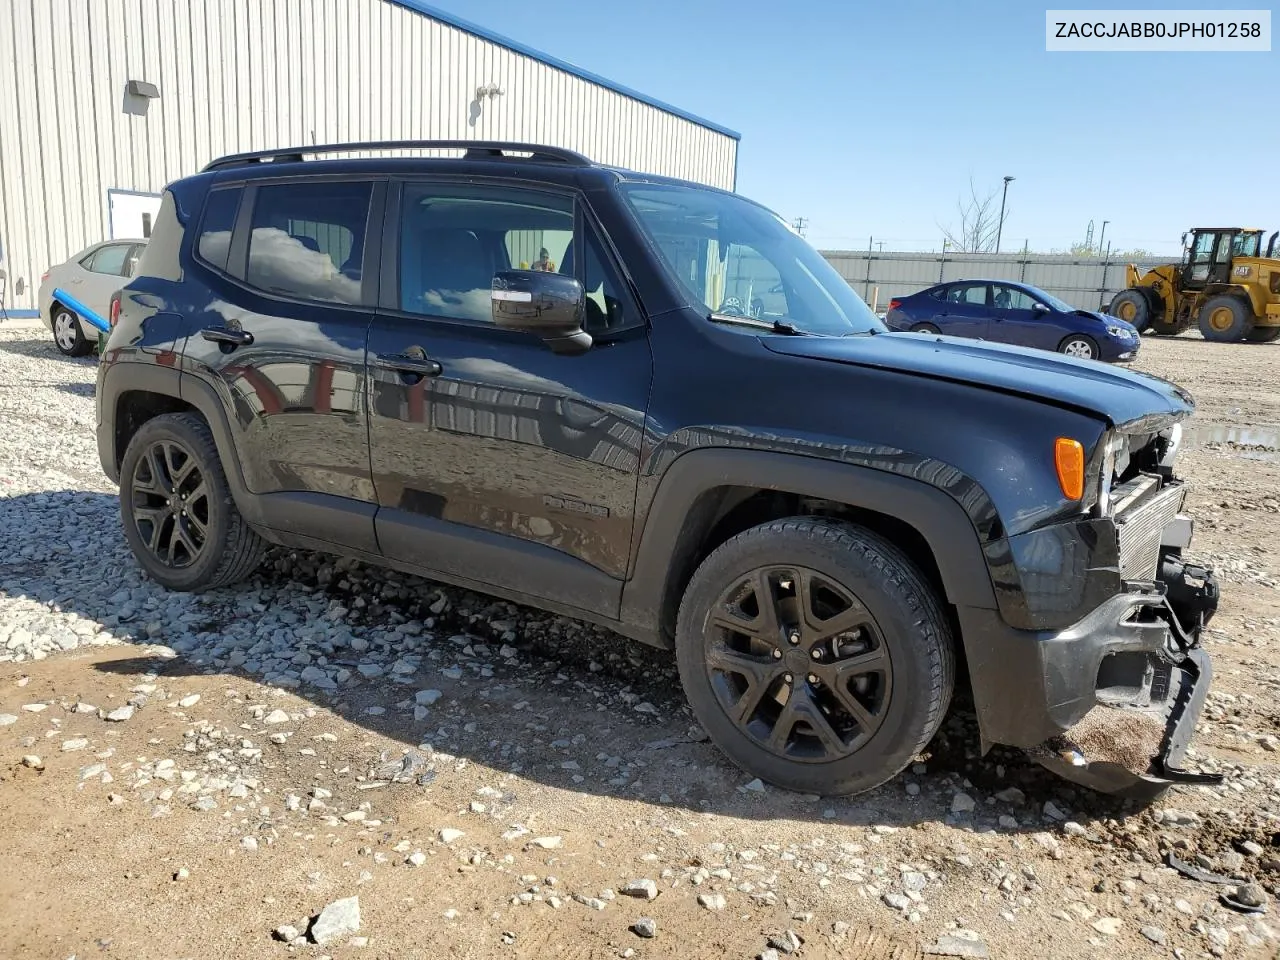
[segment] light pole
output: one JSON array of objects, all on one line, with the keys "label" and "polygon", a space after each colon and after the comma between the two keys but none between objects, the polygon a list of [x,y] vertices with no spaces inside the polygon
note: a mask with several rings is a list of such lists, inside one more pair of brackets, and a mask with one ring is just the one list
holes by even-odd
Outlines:
[{"label": "light pole", "polygon": [[1101,255],[1103,248],[1103,241],[1105,237],[1105,231],[1109,221],[1104,219],[1101,229],[1098,244],[1099,255]]},{"label": "light pole", "polygon": [[998,228],[996,249],[995,252],[999,254],[1003,224],[1005,216],[1005,205],[1009,183],[1016,178],[1012,176],[1003,176],[1004,183]]}]

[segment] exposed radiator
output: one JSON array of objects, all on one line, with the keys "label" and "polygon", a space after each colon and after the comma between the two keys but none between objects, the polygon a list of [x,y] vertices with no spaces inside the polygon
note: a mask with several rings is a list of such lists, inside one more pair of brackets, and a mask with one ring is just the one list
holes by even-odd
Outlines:
[{"label": "exposed radiator", "polygon": [[1121,577],[1128,580],[1150,580],[1156,577],[1164,527],[1177,516],[1185,499],[1186,489],[1181,485],[1173,485],[1165,488],[1140,504],[1122,512],[1116,517]]}]

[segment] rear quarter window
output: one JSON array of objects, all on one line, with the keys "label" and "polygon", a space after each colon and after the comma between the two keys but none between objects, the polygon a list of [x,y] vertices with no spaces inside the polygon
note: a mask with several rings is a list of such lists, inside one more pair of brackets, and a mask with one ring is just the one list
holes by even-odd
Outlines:
[{"label": "rear quarter window", "polygon": [[203,214],[198,242],[198,252],[201,259],[221,271],[227,271],[233,229],[242,194],[242,187],[212,190],[208,196]]}]

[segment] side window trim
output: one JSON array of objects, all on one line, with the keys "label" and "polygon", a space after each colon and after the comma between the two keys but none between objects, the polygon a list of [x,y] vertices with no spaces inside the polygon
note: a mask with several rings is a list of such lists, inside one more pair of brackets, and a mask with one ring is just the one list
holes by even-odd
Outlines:
[{"label": "side window trim", "polygon": [[[592,334],[598,340],[607,340],[618,334],[640,327],[647,327],[648,319],[631,278],[623,268],[623,262],[605,231],[583,196],[578,196],[576,203],[575,228],[575,243],[580,235],[585,244],[588,233],[593,236],[602,259],[601,267],[617,285],[627,320],[625,324],[608,330],[601,335]],[[586,281],[586,256],[578,256],[575,265],[575,273],[585,289]]]},{"label": "side window trim", "polygon": [[257,183],[246,184],[242,192],[234,223],[228,256],[226,273],[242,283],[246,283],[249,239],[252,214],[258,188]]}]

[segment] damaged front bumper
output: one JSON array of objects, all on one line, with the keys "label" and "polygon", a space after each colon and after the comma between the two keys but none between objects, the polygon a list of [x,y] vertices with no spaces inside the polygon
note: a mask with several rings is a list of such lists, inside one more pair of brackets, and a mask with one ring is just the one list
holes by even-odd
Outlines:
[{"label": "damaged front bumper", "polygon": [[1174,783],[1216,783],[1220,776],[1187,772],[1182,766],[1212,678],[1211,660],[1200,645],[1200,635],[1218,607],[1218,585],[1211,570],[1182,561],[1177,550],[1162,555],[1157,580],[1124,583],[1124,592],[1115,595],[1073,626],[1058,632],[1017,631],[993,622],[980,623],[980,611],[960,611],[963,629],[986,629],[993,660],[999,659],[1006,699],[975,696],[984,750],[995,742],[1024,748],[1036,761],[1064,777],[1098,791],[1143,799],[1153,797]]}]

